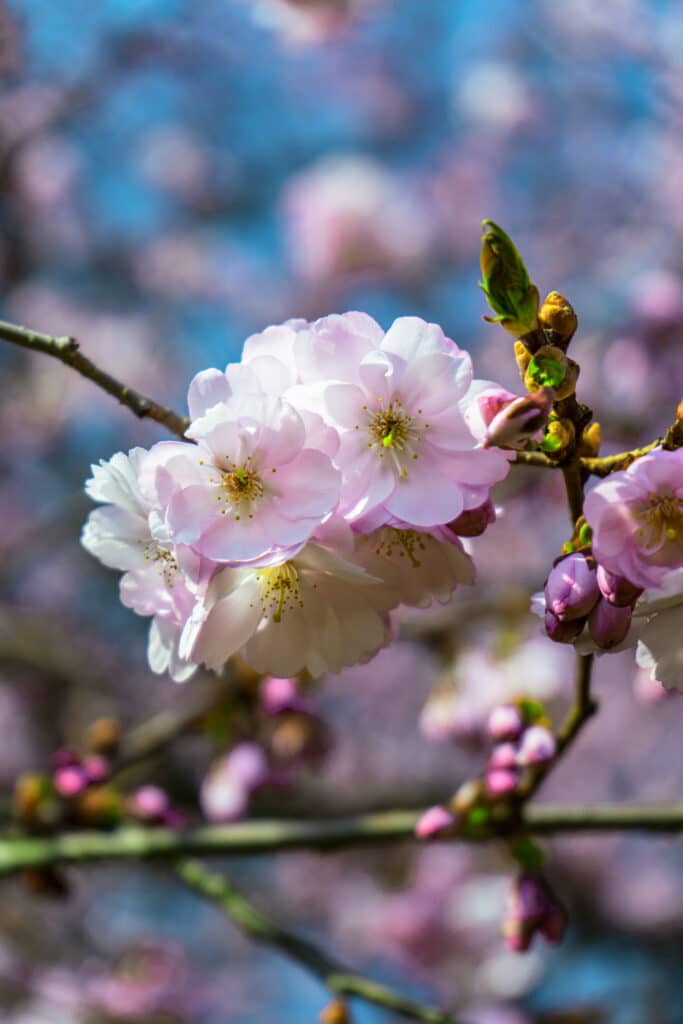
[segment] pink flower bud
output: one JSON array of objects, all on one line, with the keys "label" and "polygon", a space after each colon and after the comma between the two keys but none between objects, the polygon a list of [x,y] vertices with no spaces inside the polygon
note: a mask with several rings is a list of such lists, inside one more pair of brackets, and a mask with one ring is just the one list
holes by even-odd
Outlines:
[{"label": "pink flower bud", "polygon": [[602,594],[609,603],[619,607],[632,606],[643,591],[642,588],[636,587],[624,578],[608,571],[602,565],[598,565],[596,577],[599,588]]},{"label": "pink flower bud", "polygon": [[561,621],[552,611],[547,610],[545,614],[545,626],[548,637],[555,642],[564,643],[572,643],[581,633],[586,622],[585,618],[566,621]]},{"label": "pink flower bud", "polygon": [[504,768],[495,768],[487,771],[485,779],[487,789],[492,796],[500,796],[512,792],[516,787],[519,780],[519,773],[516,769]]},{"label": "pink flower bud", "polygon": [[421,815],[416,824],[415,829],[415,833],[418,838],[426,839],[439,834],[456,824],[457,820],[456,816],[442,806],[431,807]]},{"label": "pink flower bud", "polygon": [[107,779],[110,774],[110,765],[106,758],[99,755],[87,755],[82,762],[82,767],[89,781],[93,783],[101,782]]},{"label": "pink flower bud", "polygon": [[590,634],[596,645],[604,650],[608,650],[618,645],[626,638],[631,624],[632,614],[631,607],[620,607],[612,604],[603,598],[601,598],[591,613],[588,622]]},{"label": "pink flower bud", "polygon": [[282,678],[270,676],[263,680],[260,691],[261,705],[266,714],[275,715],[285,710],[302,710],[303,706],[296,680],[292,678]]},{"label": "pink flower bud", "polygon": [[514,705],[499,705],[493,709],[488,719],[487,728],[489,735],[495,739],[515,739],[520,735],[524,727],[524,719],[519,709]]},{"label": "pink flower bud", "polygon": [[128,801],[128,806],[130,813],[145,821],[159,821],[165,818],[169,810],[169,799],[167,793],[158,786],[149,784],[141,787],[132,794]]},{"label": "pink flower bud", "polygon": [[524,766],[548,762],[554,758],[556,751],[556,741],[549,729],[539,725],[533,725],[523,733],[517,755],[517,764]]},{"label": "pink flower bud", "polygon": [[538,929],[542,936],[549,942],[553,944],[557,944],[561,943],[566,932],[568,922],[566,913],[563,907],[555,901],[548,910],[541,922]]},{"label": "pink flower bud", "polygon": [[239,819],[246,811],[251,794],[257,788],[270,779],[270,771],[267,758],[262,748],[254,743],[244,742],[235,747],[229,754],[216,762],[202,784],[200,798],[203,811],[208,818],[215,821],[226,822]]},{"label": "pink flower bud", "polygon": [[477,508],[464,511],[457,518],[448,524],[449,529],[458,536],[471,537],[480,536],[491,523],[495,522],[496,517],[495,508],[488,498],[482,505]]},{"label": "pink flower bud", "polygon": [[571,621],[582,618],[590,612],[600,595],[595,568],[582,553],[573,553],[559,561],[551,571],[546,582],[545,591],[546,606],[560,621]]},{"label": "pink flower bud", "polygon": [[552,389],[543,388],[535,392],[518,397],[503,406],[488,423],[485,437],[483,443],[483,447],[498,446],[513,448],[522,448],[545,427],[552,407],[554,395]]},{"label": "pink flower bud", "polygon": [[55,769],[78,766],[80,765],[80,758],[75,752],[67,748],[56,750],[51,758],[52,764]]},{"label": "pink flower bud", "polygon": [[73,797],[77,795],[87,788],[89,781],[87,777],[80,767],[76,765],[61,767],[54,774],[54,784],[57,791],[64,797]]},{"label": "pink flower bud", "polygon": [[517,748],[513,743],[507,742],[496,745],[489,758],[488,765],[488,769],[513,769],[517,767]]}]

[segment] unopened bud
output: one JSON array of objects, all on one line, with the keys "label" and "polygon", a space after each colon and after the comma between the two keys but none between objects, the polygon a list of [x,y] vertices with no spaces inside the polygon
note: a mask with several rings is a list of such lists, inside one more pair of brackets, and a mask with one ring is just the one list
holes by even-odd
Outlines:
[{"label": "unopened bud", "polygon": [[538,315],[539,323],[544,329],[553,331],[556,343],[566,348],[575,333],[578,323],[576,315],[570,303],[556,290],[548,294],[544,300]]},{"label": "unopened bud", "polygon": [[556,400],[561,400],[574,393],[579,371],[579,367],[574,361],[569,359],[561,349],[556,346],[547,345],[541,347],[532,357],[529,363],[524,376],[524,383],[527,390],[532,392],[540,388],[553,388]]},{"label": "unopened bud", "polygon": [[505,915],[502,924],[501,930],[509,949],[516,952],[527,951],[534,936],[538,932],[549,942],[557,943],[561,941],[565,933],[567,922],[566,913],[545,878],[539,874],[531,873],[524,873],[513,881],[507,896]]},{"label": "unopened bud", "polygon": [[591,613],[588,622],[590,635],[598,647],[604,650],[608,650],[617,646],[626,638],[631,624],[632,610],[630,606],[620,607],[610,603],[601,597]]},{"label": "unopened bud", "polygon": [[167,793],[156,785],[149,784],[139,788],[126,800],[126,808],[131,815],[143,821],[150,822],[160,822],[164,820],[170,808],[170,802]]},{"label": "unopened bud", "polygon": [[66,798],[72,798],[83,792],[89,784],[89,780],[87,776],[80,766],[66,766],[55,771],[53,779],[56,790],[62,796]]},{"label": "unopened bud", "polygon": [[16,781],[13,798],[13,814],[20,821],[27,824],[52,825],[57,821],[60,815],[60,803],[52,780],[45,776],[36,774],[28,774],[20,776]]},{"label": "unopened bud", "polygon": [[545,626],[547,635],[552,640],[559,643],[572,643],[581,634],[586,621],[585,617],[572,620],[560,620],[551,610],[546,610],[545,617]]},{"label": "unopened bud", "polygon": [[490,713],[487,724],[487,730],[490,736],[497,740],[516,739],[524,729],[524,720],[520,709],[512,704],[503,704],[495,707]]},{"label": "unopened bud", "polygon": [[541,449],[549,455],[558,456],[564,454],[574,441],[576,432],[573,423],[568,418],[555,418],[550,420],[541,442]]},{"label": "unopened bud", "polygon": [[85,734],[85,748],[90,753],[104,755],[113,755],[117,750],[121,735],[121,728],[119,723],[114,717],[101,717],[92,722]]},{"label": "unopened bud", "polygon": [[483,444],[485,448],[492,446],[514,448],[522,448],[544,428],[551,410],[554,398],[553,392],[545,387],[530,394],[518,397],[502,408],[489,423]]},{"label": "unopened bud", "polygon": [[79,821],[86,825],[97,828],[105,828],[112,827],[119,823],[123,815],[124,807],[123,799],[119,793],[111,788],[103,787],[90,787],[80,794],[76,803],[76,813]]},{"label": "unopened bud", "polygon": [[441,806],[431,807],[421,815],[416,824],[415,829],[415,833],[418,838],[426,839],[441,834],[446,830],[455,826],[457,822],[456,816],[446,808]]},{"label": "unopened bud", "polygon": [[92,754],[83,758],[82,765],[82,769],[90,783],[99,783],[105,781],[109,776],[111,772],[111,767],[108,760],[102,756]]},{"label": "unopened bud", "polygon": [[464,511],[454,520],[448,524],[449,529],[458,536],[471,537],[480,536],[486,530],[487,526],[495,522],[496,514],[492,501],[488,500],[476,508]]},{"label": "unopened bud", "polygon": [[505,768],[488,768],[485,779],[487,790],[493,796],[501,796],[513,792],[517,785],[519,780],[519,773],[517,769]]},{"label": "unopened bud", "polygon": [[594,420],[583,432],[579,449],[579,453],[581,457],[594,458],[599,455],[602,440],[600,423]]},{"label": "unopened bud", "polygon": [[562,622],[584,618],[592,609],[600,595],[594,563],[582,553],[578,552],[568,555],[557,562],[551,571],[546,582],[545,591],[546,608]]},{"label": "unopened bud", "polygon": [[517,756],[517,763],[522,766],[545,763],[551,761],[556,755],[556,742],[551,730],[539,725],[533,725],[523,733]]},{"label": "unopened bud", "polygon": [[449,806],[454,814],[465,816],[478,804],[483,800],[485,796],[483,784],[480,780],[469,780],[461,784],[461,785],[451,799]]},{"label": "unopened bud", "polygon": [[597,566],[597,583],[602,594],[610,604],[620,607],[632,606],[642,592],[642,588],[636,587],[624,578],[608,571],[601,565]]},{"label": "unopened bud", "polygon": [[344,1001],[340,1000],[333,1000],[322,1009],[319,1015],[319,1020],[320,1024],[352,1024],[352,1020],[349,1009]]},{"label": "unopened bud", "polygon": [[521,337],[536,329],[539,300],[538,290],[532,283],[520,255],[509,236],[494,222],[487,220],[481,224],[486,231],[482,239],[481,261],[482,281],[480,285],[485,294],[490,307],[496,314],[495,318],[484,317],[490,322],[497,322],[516,337]]}]

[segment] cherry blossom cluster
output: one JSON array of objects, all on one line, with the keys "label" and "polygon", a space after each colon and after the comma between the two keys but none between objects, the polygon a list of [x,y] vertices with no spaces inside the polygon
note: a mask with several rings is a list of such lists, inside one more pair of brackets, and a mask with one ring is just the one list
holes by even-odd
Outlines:
[{"label": "cherry blossom cluster", "polygon": [[521,701],[515,704],[502,704],[493,709],[488,722],[488,733],[496,741],[489,757],[485,777],[486,788],[494,797],[515,791],[524,769],[532,765],[544,764],[552,761],[556,753],[556,742],[552,732],[543,721],[544,717],[542,708],[536,701]]},{"label": "cherry blossom cluster", "polygon": [[[94,466],[85,491],[102,506],[91,513],[82,534],[83,545],[105,565],[123,572],[119,590],[123,604],[151,620],[148,651],[151,669],[180,681],[190,677],[199,663],[217,671],[236,653],[258,672],[286,678],[306,669],[314,676],[371,658],[392,636],[390,613],[400,605],[421,606],[448,601],[458,583],[472,583],[475,568],[459,537],[480,534],[494,517],[489,488],[507,474],[510,458],[478,430],[479,396],[494,385],[473,381],[471,358],[434,325],[412,317],[398,318],[386,333],[367,314],[346,312],[310,323],[297,319],[247,338],[240,363],[200,372],[189,385],[187,440],[156,443],[150,450],[137,448]],[[539,414],[534,407],[531,427],[538,430]]]},{"label": "cherry blossom cluster", "polygon": [[637,646],[637,660],[642,667],[651,669],[652,676],[669,688],[683,689],[683,651],[678,641],[683,623],[683,448],[669,451],[659,447],[637,459],[626,469],[612,474],[589,492],[583,504],[591,542],[585,549],[569,553],[558,560],[547,578],[544,597],[546,630],[551,638],[562,642],[576,642],[589,649],[592,642],[599,651]]}]

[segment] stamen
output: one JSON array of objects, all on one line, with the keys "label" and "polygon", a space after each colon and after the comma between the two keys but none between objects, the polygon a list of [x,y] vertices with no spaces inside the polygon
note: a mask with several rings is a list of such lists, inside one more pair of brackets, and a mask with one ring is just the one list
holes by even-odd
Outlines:
[{"label": "stamen", "polygon": [[261,585],[261,602],[264,616],[272,616],[274,623],[280,623],[287,608],[297,605],[303,608],[303,603],[300,592],[298,571],[292,562],[287,562],[280,566],[263,569],[256,578]]}]

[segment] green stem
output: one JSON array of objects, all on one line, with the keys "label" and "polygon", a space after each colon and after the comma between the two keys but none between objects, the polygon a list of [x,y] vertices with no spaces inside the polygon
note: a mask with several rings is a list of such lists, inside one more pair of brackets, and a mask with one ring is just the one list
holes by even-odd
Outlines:
[{"label": "green stem", "polygon": [[405,998],[393,990],[355,972],[347,970],[308,940],[282,927],[259,910],[223,876],[208,870],[197,860],[178,861],[174,866],[181,879],[192,889],[215,904],[229,916],[240,930],[250,939],[273,947],[317,977],[333,995],[340,997],[354,997],[376,1005],[423,1024],[456,1024],[450,1015],[435,1007],[420,1005]]},{"label": "green stem", "polygon": [[[214,825],[183,831],[160,827],[125,826],[110,832],[94,831],[67,832],[48,836],[3,836],[0,840],[0,876],[8,876],[27,868],[41,868],[59,865],[135,860],[170,859],[186,856],[240,857],[300,849],[335,850],[358,846],[375,846],[400,841],[415,841],[414,827],[422,811],[387,811],[338,819],[312,820],[254,820],[225,825]],[[483,834],[481,830],[463,831],[454,841],[476,842],[502,835],[511,827],[521,827],[534,834],[628,831],[643,832],[683,832],[683,803],[657,804],[551,805],[525,806],[520,818],[505,822]]]}]

